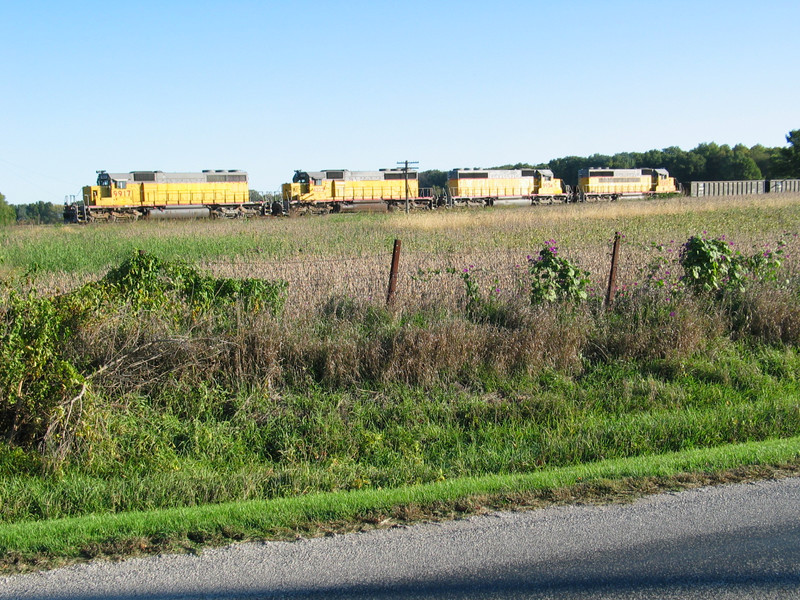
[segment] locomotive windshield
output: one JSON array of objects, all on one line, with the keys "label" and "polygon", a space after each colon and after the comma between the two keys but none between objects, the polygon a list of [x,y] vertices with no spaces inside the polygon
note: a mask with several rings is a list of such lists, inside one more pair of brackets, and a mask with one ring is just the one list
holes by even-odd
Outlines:
[{"label": "locomotive windshield", "polygon": [[293,183],[305,183],[305,184],[309,183],[309,176],[307,172],[299,171],[300,170],[296,171],[295,170],[295,174],[293,178]]},{"label": "locomotive windshield", "polygon": [[111,186],[111,179],[109,174],[105,171],[98,171],[97,184],[99,186]]}]

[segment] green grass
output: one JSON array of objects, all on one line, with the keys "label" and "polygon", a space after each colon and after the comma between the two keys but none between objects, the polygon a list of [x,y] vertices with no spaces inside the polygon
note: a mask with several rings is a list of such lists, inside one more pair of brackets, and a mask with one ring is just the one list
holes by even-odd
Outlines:
[{"label": "green grass", "polygon": [[85,437],[100,433],[103,437],[77,454],[54,475],[39,466],[37,454],[13,449],[0,453],[0,523],[197,505],[258,498],[278,498],[314,492],[394,487],[471,476],[535,471],[598,461],[793,436],[800,430],[800,354],[793,350],[765,350],[755,353],[740,344],[710,359],[701,357],[675,364],[666,361],[651,363],[651,373],[636,363],[601,365],[574,376],[548,371],[539,376],[503,380],[482,390],[455,387],[425,388],[391,385],[371,390],[328,390],[317,387],[272,395],[247,390],[235,395],[222,389],[171,388],[158,395],[129,399],[124,408],[104,407],[87,423]]},{"label": "green grass", "polygon": [[651,478],[669,478],[681,473],[694,472],[714,473],[742,465],[771,465],[796,462],[800,455],[800,437],[692,450],[674,453],[609,460],[525,474],[492,475],[454,479],[413,486],[403,486],[390,489],[324,493],[261,501],[238,502],[208,506],[27,522],[0,526],[0,552],[21,564],[35,557],[45,561],[86,557],[111,549],[145,550],[151,545],[158,547],[177,546],[186,542],[221,541],[249,539],[290,538],[297,533],[325,531],[331,524],[376,522],[376,516],[391,514],[394,508],[412,505],[421,508],[445,505],[479,496],[515,495],[533,491],[552,490],[608,480]]},{"label": "green grass", "polygon": [[167,260],[182,258],[197,261],[236,257],[262,261],[314,257],[373,255],[390,251],[393,238],[402,238],[405,252],[461,253],[493,249],[512,249],[531,252],[545,239],[556,238],[563,246],[594,253],[607,244],[615,231],[624,232],[629,249],[654,242],[665,243],[672,239],[685,240],[688,235],[706,230],[712,235],[724,234],[745,244],[774,239],[788,232],[797,233],[800,211],[796,196],[788,195],[774,198],[672,199],[663,201],[544,206],[527,209],[506,209],[424,212],[413,214],[377,214],[332,215],[322,218],[229,220],[215,221],[162,221],[90,226],[0,227],[0,266],[18,273],[96,273],[120,262],[135,249],[143,249]]}]

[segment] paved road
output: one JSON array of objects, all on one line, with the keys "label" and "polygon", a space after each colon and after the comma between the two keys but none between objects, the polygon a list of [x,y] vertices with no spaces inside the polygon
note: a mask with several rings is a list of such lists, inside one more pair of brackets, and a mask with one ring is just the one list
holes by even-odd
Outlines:
[{"label": "paved road", "polygon": [[649,497],[630,505],[557,507],[529,512],[505,512],[450,522],[285,543],[248,543],[208,551],[199,556],[165,556],[131,560],[117,564],[100,562],[31,575],[0,578],[0,598],[33,599],[110,598],[116,600],[163,598],[170,600],[189,598],[402,598],[482,598],[800,598],[800,477],[775,481],[717,487]]}]

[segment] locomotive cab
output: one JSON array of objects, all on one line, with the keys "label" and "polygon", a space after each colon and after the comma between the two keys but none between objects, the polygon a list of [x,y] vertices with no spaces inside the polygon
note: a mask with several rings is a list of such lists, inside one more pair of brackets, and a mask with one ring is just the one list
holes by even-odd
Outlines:
[{"label": "locomotive cab", "polygon": [[83,188],[84,204],[94,206],[104,203],[104,199],[114,198],[123,194],[126,198],[130,194],[119,192],[114,193],[114,190],[126,190],[128,181],[127,179],[118,175],[113,175],[103,170],[97,172],[97,180],[95,186],[86,186]]},{"label": "locomotive cab", "polygon": [[308,173],[304,171],[296,170],[292,180],[292,184],[290,186],[291,196],[298,196],[306,194],[310,191],[310,178]]},{"label": "locomotive cab", "polygon": [[282,195],[284,200],[292,202],[312,203],[314,202],[330,200],[333,193],[332,185],[334,181],[343,179],[345,170],[334,171],[330,170],[319,172],[296,170],[291,183],[285,183],[282,187]]},{"label": "locomotive cab", "polygon": [[642,168],[642,175],[649,175],[651,179],[651,192],[655,194],[666,194],[675,193],[677,190],[677,185],[674,178],[670,177],[668,171],[662,168],[657,168],[653,169],[647,168]]},{"label": "locomotive cab", "polygon": [[291,183],[284,183],[282,186],[282,196],[285,201],[291,201],[295,200],[304,194],[308,194],[308,184],[309,178],[307,172],[296,170]]},{"label": "locomotive cab", "polygon": [[[563,194],[562,180],[556,179],[552,171],[547,169],[536,169],[534,172],[534,179],[536,184],[535,189],[537,195],[544,196],[553,196]],[[527,172],[523,171],[523,175]]]}]

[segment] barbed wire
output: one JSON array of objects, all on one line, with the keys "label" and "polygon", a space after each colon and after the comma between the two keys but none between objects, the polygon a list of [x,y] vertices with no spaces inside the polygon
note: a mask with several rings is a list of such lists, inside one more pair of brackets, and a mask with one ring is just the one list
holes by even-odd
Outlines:
[{"label": "barbed wire", "polygon": [[[372,262],[380,260],[390,261],[392,256],[391,251],[382,253],[358,256],[341,256],[330,258],[325,258],[312,254],[302,257],[288,259],[284,257],[265,257],[259,260],[249,258],[232,257],[224,260],[220,258],[201,260],[201,264],[208,266],[250,265],[281,264],[285,265],[300,264],[326,264],[348,262]],[[407,261],[411,258],[428,257],[445,260],[466,259],[471,256],[489,255],[494,256],[509,256],[517,254],[524,263],[533,254],[528,250],[480,250],[470,251],[437,252],[431,251],[404,251],[401,255],[401,260]]]}]

